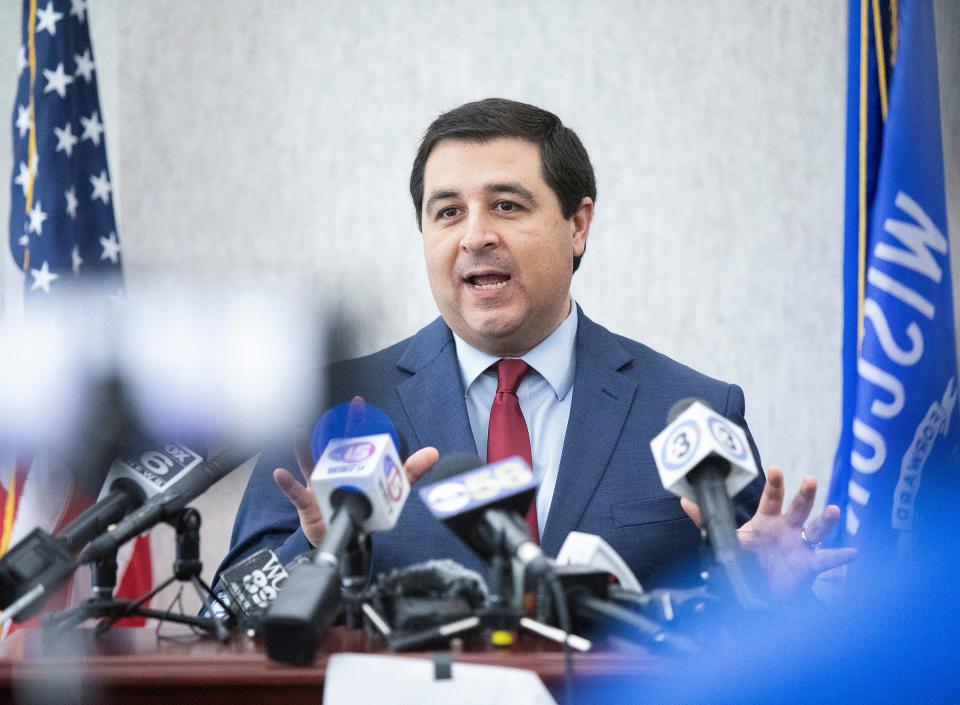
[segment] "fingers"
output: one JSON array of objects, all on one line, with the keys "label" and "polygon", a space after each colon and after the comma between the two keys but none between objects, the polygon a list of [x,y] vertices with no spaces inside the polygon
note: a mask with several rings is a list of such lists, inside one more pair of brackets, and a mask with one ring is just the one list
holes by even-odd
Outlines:
[{"label": "fingers", "polygon": [[776,468],[770,468],[767,473],[766,482],[763,489],[758,508],[757,513],[759,515],[779,516],[782,511],[784,495],[785,493],[783,472]]},{"label": "fingers", "polygon": [[428,446],[419,450],[411,455],[404,464],[404,469],[407,475],[408,481],[412,484],[416,482],[421,476],[435,464],[439,458],[439,452],[436,448]]},{"label": "fingers", "polygon": [[839,520],[840,512],[838,505],[828,505],[823,511],[818,518],[806,525],[803,530],[806,537],[809,542],[815,544],[820,542],[829,535]]},{"label": "fingers", "polygon": [[703,527],[703,523],[700,511],[698,505],[692,500],[685,497],[681,497],[681,506],[686,513],[697,526],[701,528]]},{"label": "fingers", "polygon": [[[816,497],[817,483],[815,478],[808,475],[803,478],[799,489],[791,502],[790,506],[786,512],[785,517],[788,524],[799,529],[802,528],[812,509]],[[807,535],[812,540],[808,531]]]},{"label": "fingers", "polygon": [[850,563],[855,560],[858,554],[857,550],[853,548],[839,548],[835,549],[819,549],[812,555],[810,566],[813,574],[817,575],[827,570]]},{"label": "fingers", "polygon": [[357,431],[365,428],[364,420],[367,407],[362,396],[356,394],[351,400],[347,410],[346,427],[346,431],[345,435],[348,437],[358,435]]},{"label": "fingers", "polygon": [[300,513],[310,511],[312,507],[316,507],[316,502],[311,491],[297,480],[292,473],[284,468],[276,468],[273,474],[274,481]]},{"label": "fingers", "polygon": [[310,439],[306,431],[302,429],[298,429],[294,434],[294,450],[300,472],[305,481],[309,484],[310,480],[315,464],[310,447]]}]

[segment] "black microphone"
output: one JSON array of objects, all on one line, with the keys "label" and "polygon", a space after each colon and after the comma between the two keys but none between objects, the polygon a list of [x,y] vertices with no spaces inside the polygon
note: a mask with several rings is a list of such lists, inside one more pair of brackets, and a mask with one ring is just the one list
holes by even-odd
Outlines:
[{"label": "black microphone", "polygon": [[[557,566],[556,573],[574,617],[572,628],[578,632],[590,626],[604,627],[634,642],[687,657],[700,652],[694,642],[673,632],[657,622],[639,613],[618,604],[613,600],[612,581],[615,577],[607,570],[584,565]],[[541,621],[552,622],[556,616],[553,595],[541,590],[537,596],[538,617]]]},{"label": "black microphone", "polygon": [[429,476],[429,483],[418,488],[419,495],[431,513],[488,563],[496,554],[518,559],[534,578],[550,573],[552,568],[539,546],[533,541],[524,517],[536,490],[537,483],[527,463],[521,457],[513,457],[487,466],[476,455],[460,454],[441,459]]},{"label": "black microphone", "polygon": [[759,474],[743,429],[713,410],[706,402],[693,398],[684,398],[675,403],[668,413],[667,426],[650,444],[663,486],[676,495],[693,499],[698,505],[716,563],[724,569],[729,586],[743,607],[762,607],[750,586],[748,574],[756,572],[748,570],[737,535],[737,526],[731,497],[745,487]]},{"label": "black microphone", "polygon": [[202,457],[185,447],[174,443],[161,443],[138,456],[122,457],[113,462],[107,474],[99,500],[79,514],[55,536],[37,527],[0,558],[0,608],[5,609],[28,594],[33,594],[33,598],[21,604],[17,610],[8,612],[5,617],[21,622],[33,616],[45,602],[40,597],[54,593],[78,566],[77,555],[88,543],[105,532],[133,509],[177,482],[190,470],[202,461]]},{"label": "black microphone", "polygon": [[300,665],[311,664],[321,635],[333,624],[341,609],[340,588],[341,562],[351,542],[372,532],[389,530],[395,525],[409,494],[410,487],[394,442],[397,435],[390,419],[375,407],[361,402],[351,402],[330,409],[317,424],[314,435],[313,453],[321,453],[311,476],[311,485],[326,524],[326,534],[316,550],[314,561],[294,569],[278,598],[270,604],[263,622],[267,654],[273,660]]},{"label": "black microphone", "polygon": [[277,599],[291,573],[297,565],[312,562],[314,550],[299,555],[284,566],[274,551],[265,547],[222,571],[214,590],[228,606],[234,608],[241,618],[244,628],[259,630],[262,617],[271,603]]},{"label": "black microphone", "polygon": [[241,465],[254,454],[251,450],[229,447],[213,457],[183,473],[175,484],[149,499],[140,507],[93,540],[81,556],[81,562],[90,563],[112,556],[121,545],[161,522],[172,519],[190,503],[204,492],[213,484]]}]

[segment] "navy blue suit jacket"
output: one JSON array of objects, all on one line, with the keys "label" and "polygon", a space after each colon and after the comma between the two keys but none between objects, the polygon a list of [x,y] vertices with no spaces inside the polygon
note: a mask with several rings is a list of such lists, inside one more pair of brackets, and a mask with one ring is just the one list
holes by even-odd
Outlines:
[{"label": "navy blue suit jacket", "polygon": [[[678,582],[678,576],[695,577],[699,531],[683,512],[678,499],[662,488],[649,445],[650,440],[664,428],[669,409],[679,398],[695,396],[746,428],[741,388],[711,379],[639,343],[614,334],[590,320],[578,308],[577,357],[571,409],[555,491],[541,539],[544,551],[555,556],[571,529],[597,534],[607,540],[645,583]],[[397,426],[404,455],[426,446],[435,446],[442,454],[477,452],[468,419],[452,333],[440,317],[412,337],[372,355],[335,364],[331,369],[332,400],[345,402],[358,394],[387,413]],[[299,527],[298,514],[272,480],[272,470],[277,466],[297,471],[290,443],[262,452],[240,505],[224,567],[264,546],[274,549],[284,563],[311,547]],[[455,536],[433,518],[413,491],[394,530],[373,535],[374,572],[445,556],[482,571],[479,561]],[[737,514],[741,524],[755,512],[763,482],[762,476],[736,496]]]}]

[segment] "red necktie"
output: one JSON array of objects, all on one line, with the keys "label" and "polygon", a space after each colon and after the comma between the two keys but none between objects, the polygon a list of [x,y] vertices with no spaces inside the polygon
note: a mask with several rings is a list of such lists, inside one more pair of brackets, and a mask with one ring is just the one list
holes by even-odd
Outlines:
[{"label": "red necktie", "polygon": [[[529,435],[516,392],[523,378],[531,368],[522,359],[502,359],[494,365],[498,378],[498,386],[491,410],[488,429],[487,450],[487,463],[493,463],[515,455],[523,458],[533,468]],[[525,517],[535,543],[539,543],[539,535],[535,496]]]}]

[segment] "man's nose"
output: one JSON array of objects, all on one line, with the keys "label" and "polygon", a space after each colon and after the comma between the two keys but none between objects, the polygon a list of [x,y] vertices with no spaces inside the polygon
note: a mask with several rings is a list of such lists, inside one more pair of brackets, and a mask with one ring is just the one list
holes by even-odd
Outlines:
[{"label": "man's nose", "polygon": [[495,247],[499,242],[499,236],[493,222],[481,212],[474,211],[468,215],[464,223],[465,229],[460,244],[461,249],[468,251],[479,251],[486,248]]}]

